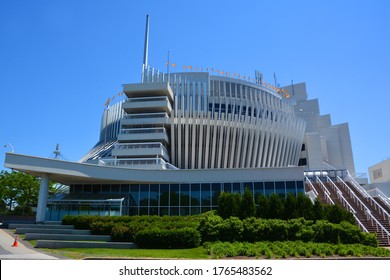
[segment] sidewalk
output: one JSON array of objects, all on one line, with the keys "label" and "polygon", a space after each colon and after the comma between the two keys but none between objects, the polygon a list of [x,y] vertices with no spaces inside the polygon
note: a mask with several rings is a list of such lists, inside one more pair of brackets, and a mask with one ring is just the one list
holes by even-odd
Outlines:
[{"label": "sidewalk", "polygon": [[16,237],[11,236],[6,230],[0,228],[0,260],[26,260],[30,259],[39,260],[51,260],[58,259],[57,257],[51,256],[38,251],[27,247],[18,239],[18,247],[12,247]]}]

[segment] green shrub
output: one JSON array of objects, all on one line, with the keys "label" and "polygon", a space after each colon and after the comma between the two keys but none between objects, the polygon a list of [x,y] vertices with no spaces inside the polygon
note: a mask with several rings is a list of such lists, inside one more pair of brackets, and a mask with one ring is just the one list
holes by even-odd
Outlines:
[{"label": "green shrub", "polygon": [[223,241],[227,241],[231,242],[236,241],[241,241],[242,239],[243,229],[244,231],[243,223],[239,218],[235,217],[231,217],[227,219],[222,222],[219,232],[219,240]]},{"label": "green shrub", "polygon": [[200,245],[201,238],[199,233],[196,229],[190,228],[173,229],[167,230],[156,228],[152,228],[154,229],[150,229],[139,231],[135,236],[135,241],[140,248],[159,249],[171,249],[194,248]]},{"label": "green shrub", "polygon": [[220,235],[220,230],[222,226],[223,220],[220,216],[214,214],[205,216],[200,220],[198,228],[197,228],[201,236],[202,243],[208,242],[217,241]]},{"label": "green shrub", "polygon": [[117,223],[113,221],[106,222],[100,221],[95,221],[97,222],[92,222],[90,225],[90,229],[92,234],[101,235],[110,235],[113,228],[118,225],[121,225],[121,223]]},{"label": "green shrub", "polygon": [[79,216],[75,216],[67,215],[63,217],[62,221],[62,225],[74,225],[75,221],[75,219]]},{"label": "green shrub", "polygon": [[266,240],[275,241],[284,241],[288,240],[288,227],[287,222],[283,220],[274,219],[272,220],[268,220],[269,226],[268,239]]},{"label": "green shrub", "polygon": [[90,229],[90,226],[93,222],[98,221],[99,221],[100,217],[98,216],[79,216],[75,221],[74,225],[75,229]]},{"label": "green shrub", "polygon": [[112,241],[121,242],[132,242],[134,241],[134,237],[133,233],[130,229],[129,227],[122,225],[117,225],[113,227],[111,233],[111,237]]}]

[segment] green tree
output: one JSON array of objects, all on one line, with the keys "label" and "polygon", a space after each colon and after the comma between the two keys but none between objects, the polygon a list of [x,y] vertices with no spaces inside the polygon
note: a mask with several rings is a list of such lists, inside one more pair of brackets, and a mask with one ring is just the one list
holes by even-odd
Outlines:
[{"label": "green tree", "polygon": [[311,200],[306,194],[302,193],[298,193],[297,198],[297,218],[302,217],[308,220],[314,219],[313,218],[313,204]]},{"label": "green tree", "polygon": [[218,215],[222,217],[224,219],[226,219],[232,216],[239,217],[240,211],[241,196],[238,193],[234,194],[229,193],[225,192],[222,192],[218,198],[218,206],[217,211]]},{"label": "green tree", "polygon": [[269,199],[263,194],[262,194],[257,197],[256,202],[257,206],[256,211],[256,215],[258,218],[262,218],[266,219],[269,218]]},{"label": "green tree", "polygon": [[325,218],[324,213],[324,209],[323,204],[318,200],[320,199],[316,199],[314,204],[313,207],[313,219],[316,220],[323,220]]},{"label": "green tree", "polygon": [[297,200],[296,196],[292,193],[288,193],[286,199],[282,202],[284,202],[284,219],[288,220],[289,219],[297,218]]},{"label": "green tree", "polygon": [[12,211],[13,209],[17,210],[18,214],[29,214],[32,212],[31,207],[37,205],[40,184],[38,179],[34,176],[20,172],[13,171],[11,172],[5,171],[1,171],[0,176],[0,188],[1,200],[6,204],[9,211]]},{"label": "green tree", "polygon": [[240,218],[243,219],[250,217],[254,217],[256,213],[256,207],[253,196],[252,192],[248,189],[250,188],[246,188],[242,196],[240,203]]},{"label": "green tree", "polygon": [[270,195],[269,200],[269,218],[274,219],[280,219],[283,217],[284,211],[284,206],[282,201],[279,195],[274,193]]},{"label": "green tree", "polygon": [[230,217],[232,212],[231,205],[232,202],[230,193],[223,192],[219,195],[218,200],[218,206],[217,211],[218,215],[224,219],[228,218]]}]

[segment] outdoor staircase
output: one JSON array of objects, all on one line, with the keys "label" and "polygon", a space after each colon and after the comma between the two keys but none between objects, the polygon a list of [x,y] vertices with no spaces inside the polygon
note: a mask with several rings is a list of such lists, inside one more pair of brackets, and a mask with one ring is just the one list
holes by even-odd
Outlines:
[{"label": "outdoor staircase", "polygon": [[390,246],[390,218],[389,211],[386,206],[381,204],[365,192],[350,178],[346,181],[339,177],[331,178],[327,176],[316,176],[313,178],[306,180],[306,190],[312,190],[317,196],[321,202],[333,204],[338,204],[350,212],[352,212],[360,227],[365,231],[376,234],[380,246]]},{"label": "outdoor staircase", "polygon": [[138,247],[135,243],[127,242],[112,242],[110,235],[92,235],[89,230],[82,230],[74,229],[74,226],[70,225],[61,225],[60,222],[57,223],[51,222],[50,223],[40,224],[9,224],[9,229],[15,229],[15,234],[25,234],[25,240],[37,240],[35,248],[49,248],[53,249],[58,248],[104,248],[127,249],[133,249]]}]

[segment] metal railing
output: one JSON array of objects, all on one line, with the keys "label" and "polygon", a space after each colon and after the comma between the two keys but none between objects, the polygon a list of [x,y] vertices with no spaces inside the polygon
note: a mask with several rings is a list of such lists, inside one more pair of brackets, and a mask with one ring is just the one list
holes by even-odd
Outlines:
[{"label": "metal railing", "polygon": [[353,214],[354,219],[356,220],[361,229],[365,232],[369,232],[367,229],[356,215],[356,211],[344,197],[341,191],[340,190],[329,177],[327,179],[331,184],[337,194],[338,199],[340,200],[346,209]]},{"label": "metal railing", "polygon": [[[371,196],[367,193],[367,191],[363,188],[349,175],[348,179],[350,179],[350,183],[360,192],[367,201],[375,210],[379,209],[378,213],[383,216],[384,219],[388,218],[388,220],[390,224],[390,214]],[[338,177],[338,181],[339,179],[344,185],[349,193],[353,195],[353,197],[359,198],[356,195],[350,187],[342,178]],[[362,203],[360,199],[358,200]]]},{"label": "metal railing", "polygon": [[[330,192],[328,190],[317,176],[315,176],[316,180],[316,182],[319,182],[322,192],[323,191],[326,202],[333,205],[334,203],[334,202],[330,196]],[[305,177],[306,182],[310,187],[310,188],[315,194],[318,198],[319,195],[316,189],[309,178],[307,177]]]},{"label": "metal railing", "polygon": [[128,97],[127,102],[132,102],[130,103],[137,102],[141,102],[158,101],[167,101],[168,103],[168,98],[165,96],[161,97],[145,97],[129,98]]},{"label": "metal railing", "polygon": [[157,157],[155,158],[136,158],[114,159],[109,159],[99,160],[99,165],[111,166],[124,167],[129,167],[129,168],[137,166],[145,166],[145,167],[153,165],[159,165],[164,169],[171,169],[175,170],[180,169],[175,166],[171,164],[164,161],[163,159]]},{"label": "metal railing", "polygon": [[378,188],[376,188],[377,191],[377,195],[382,201],[383,202],[389,207],[390,207],[390,201],[389,197],[388,197]]},{"label": "metal railing", "polygon": [[153,118],[168,118],[168,115],[165,113],[144,113],[140,114],[128,114],[124,115],[124,118],[127,119],[136,119]]},{"label": "metal railing", "polygon": [[166,132],[165,128],[134,128],[132,129],[121,129],[120,133],[123,134],[140,134],[157,133],[166,133]]},{"label": "metal railing", "polygon": [[[358,201],[359,203],[355,202],[359,205],[360,202],[360,208],[364,213],[366,216],[367,220],[371,220],[371,224],[373,227],[375,222],[376,230],[379,231],[379,228],[382,235],[382,238],[387,238],[387,241],[389,245],[390,243],[390,234],[387,230],[374,216],[365,204],[356,195],[344,181],[339,177],[338,176],[338,180],[348,189],[350,189],[349,196],[353,199]],[[331,181],[334,186],[338,189],[336,185]]]}]

